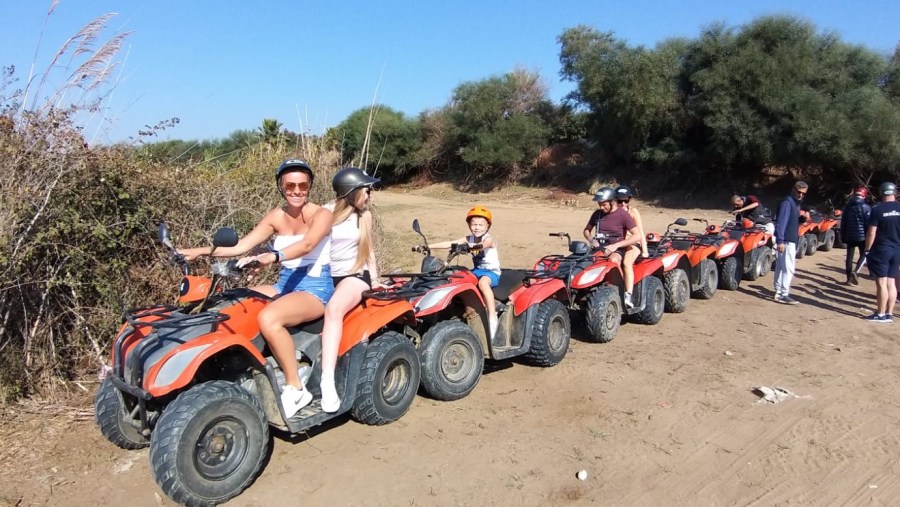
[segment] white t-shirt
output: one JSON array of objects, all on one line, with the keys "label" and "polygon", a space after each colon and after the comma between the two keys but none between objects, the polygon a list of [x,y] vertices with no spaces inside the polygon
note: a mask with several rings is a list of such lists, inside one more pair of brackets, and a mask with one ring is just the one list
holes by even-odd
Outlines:
[{"label": "white t-shirt", "polygon": [[[353,267],[356,262],[359,250],[360,234],[360,217],[356,212],[352,212],[345,221],[333,226],[331,234],[331,273],[333,277],[340,277],[358,274],[364,271],[365,265],[359,270],[354,272]],[[331,202],[323,206],[334,212],[335,203]]]}]

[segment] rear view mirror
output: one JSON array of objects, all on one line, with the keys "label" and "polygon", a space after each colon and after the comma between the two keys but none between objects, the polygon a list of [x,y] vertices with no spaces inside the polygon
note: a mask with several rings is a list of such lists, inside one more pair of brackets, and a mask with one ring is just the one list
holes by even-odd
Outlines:
[{"label": "rear view mirror", "polygon": [[165,222],[160,222],[158,229],[158,237],[160,242],[165,246],[171,249],[174,249],[174,246],[172,242],[170,232]]},{"label": "rear view mirror", "polygon": [[220,228],[215,234],[213,240],[213,247],[232,247],[236,245],[239,239],[236,231],[231,228]]},{"label": "rear view mirror", "polygon": [[414,219],[412,225],[413,230],[417,233],[421,235],[421,231],[418,219]]},{"label": "rear view mirror", "polygon": [[684,218],[678,218],[674,223],[679,226],[683,226],[687,225],[688,221]]}]

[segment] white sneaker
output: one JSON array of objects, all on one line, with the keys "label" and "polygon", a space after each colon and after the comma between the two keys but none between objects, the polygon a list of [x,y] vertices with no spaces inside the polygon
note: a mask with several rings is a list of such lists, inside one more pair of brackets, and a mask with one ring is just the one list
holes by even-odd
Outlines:
[{"label": "white sneaker", "polygon": [[492,317],[489,317],[489,325],[491,338],[493,338],[496,334],[497,330],[499,326],[499,322],[498,318],[496,316]]},{"label": "white sneaker", "polygon": [[307,405],[312,401],[313,397],[311,393],[305,389],[301,390],[291,385],[286,385],[282,391],[281,396],[281,401],[285,414],[286,418],[290,419],[301,409]]},{"label": "white sneaker", "polygon": [[322,410],[327,413],[333,413],[338,411],[341,405],[341,401],[337,393],[333,378],[329,382],[323,378],[320,384],[320,389],[322,394],[321,401]]},{"label": "white sneaker", "polygon": [[627,309],[633,309],[635,306],[633,302],[632,301],[632,294],[628,292],[624,293],[624,304]]}]

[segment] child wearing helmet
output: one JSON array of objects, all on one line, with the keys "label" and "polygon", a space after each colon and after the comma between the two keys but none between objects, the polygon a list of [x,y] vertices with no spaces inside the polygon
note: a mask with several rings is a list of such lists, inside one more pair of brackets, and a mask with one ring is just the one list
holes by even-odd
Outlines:
[{"label": "child wearing helmet", "polygon": [[[334,290],[330,269],[332,211],[309,201],[309,192],[314,180],[313,171],[306,161],[298,159],[285,160],[276,170],[275,179],[278,188],[285,200],[285,204],[269,211],[256,226],[233,247],[217,249],[211,254],[216,257],[240,256],[274,237],[272,249],[264,253],[240,259],[237,264],[242,268],[253,262],[261,267],[271,264],[282,265],[276,284],[253,287],[254,291],[275,299],[258,314],[259,329],[284,374],[285,386],[280,396],[285,415],[290,418],[314,398],[300,379],[294,344],[286,328],[321,318]],[[209,247],[177,250],[187,261],[211,253]]]},{"label": "child wearing helmet", "polygon": [[483,296],[488,313],[491,338],[495,335],[499,323],[492,288],[498,285],[501,273],[498,244],[489,232],[492,225],[493,217],[489,209],[481,205],[476,205],[467,212],[466,219],[471,235],[451,241],[432,244],[430,248],[449,248],[454,244],[468,243],[473,259],[474,268],[472,272],[478,279],[478,287]]},{"label": "child wearing helmet", "polygon": [[333,177],[332,184],[336,199],[323,207],[333,212],[333,223],[331,237],[331,275],[336,290],[326,306],[322,336],[321,375],[320,388],[322,397],[321,404],[323,411],[329,413],[337,412],[341,404],[335,385],[335,371],[345,315],[360,303],[363,291],[380,287],[374,245],[373,215],[370,209],[372,188],[381,181],[358,168],[343,168]]}]

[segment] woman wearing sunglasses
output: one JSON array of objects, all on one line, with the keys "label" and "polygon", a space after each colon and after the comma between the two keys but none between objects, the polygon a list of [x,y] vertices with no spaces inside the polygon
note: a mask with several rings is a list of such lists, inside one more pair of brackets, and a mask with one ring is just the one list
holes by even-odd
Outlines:
[{"label": "woman wearing sunglasses", "polygon": [[642,257],[649,257],[646,235],[645,235],[639,210],[630,204],[633,194],[632,190],[627,185],[621,185],[614,190],[618,206],[628,212],[637,226],[641,239],[639,243]]},{"label": "woman wearing sunglasses", "polygon": [[[287,418],[291,417],[312,400],[312,394],[306,390],[299,376],[294,344],[286,327],[294,326],[320,318],[324,315],[326,305],[334,292],[330,269],[331,232],[333,216],[331,210],[308,201],[310,189],[314,181],[313,171],[306,161],[299,159],[285,160],[276,170],[275,179],[286,204],[269,211],[256,226],[233,247],[216,249],[213,255],[217,257],[240,256],[274,237],[272,248],[265,253],[240,259],[239,267],[257,261],[260,267],[276,263],[281,265],[278,280],[274,285],[257,286],[252,289],[276,299],[260,312],[258,320],[261,332],[285,376],[285,387],[281,394],[281,399]],[[202,255],[210,255],[210,247],[178,250],[188,261]]]}]

